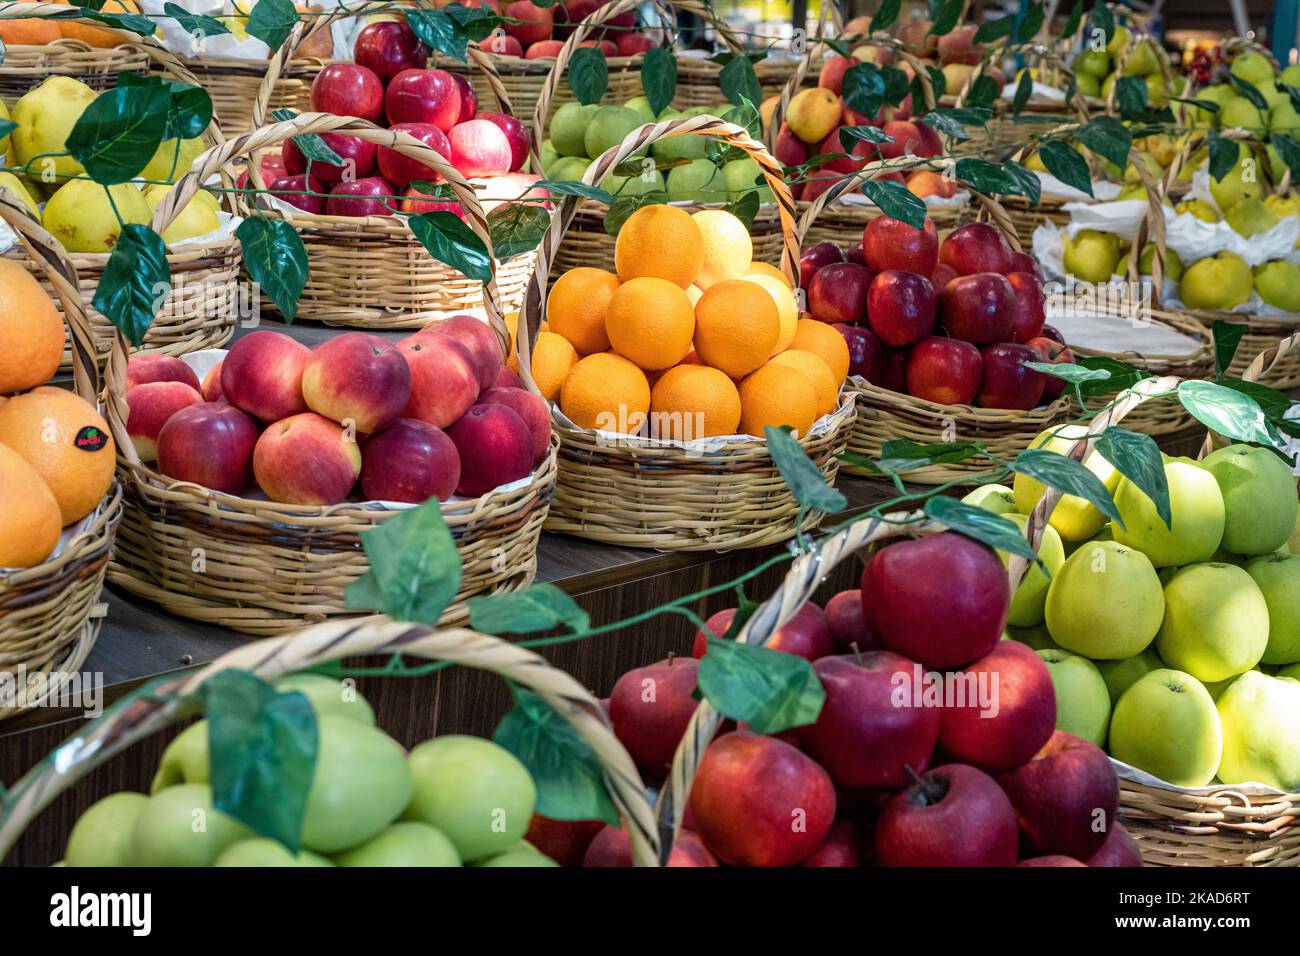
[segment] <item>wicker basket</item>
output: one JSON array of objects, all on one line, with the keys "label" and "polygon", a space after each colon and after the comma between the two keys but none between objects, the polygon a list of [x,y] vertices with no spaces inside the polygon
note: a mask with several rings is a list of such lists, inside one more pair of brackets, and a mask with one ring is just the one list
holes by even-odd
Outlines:
[{"label": "wicker basket", "polygon": [[22,833],[60,793],[131,745],[194,714],[202,683],[224,670],[242,668],[270,682],[281,676],[349,658],[366,656],[390,658],[395,654],[448,663],[496,674],[541,696],[590,748],[602,767],[604,786],[630,835],[632,856],[637,866],[659,866],[660,839],[641,776],[596,699],[580,683],[533,652],[491,636],[464,629],[436,630],[377,617],[364,621],[323,623],[283,637],[252,642],[229,652],[195,673],[177,676],[138,690],[99,718],[83,726],[14,785],[0,813],[0,859],[4,858]]},{"label": "wicker basket", "polygon": [[[111,48],[95,48],[80,40],[63,39],[44,45],[12,45],[7,47],[0,62],[0,98],[9,104],[50,77],[65,76],[77,80],[98,91],[115,87],[119,73],[146,74],[150,68],[150,59],[135,41]],[[0,10],[0,20],[26,19],[68,14],[67,5],[35,3],[7,3]]]},{"label": "wicker basket", "polygon": [[[25,706],[36,706],[60,696],[71,675],[78,671],[96,641],[105,608],[99,598],[122,510],[122,490],[116,480],[103,503],[82,522],[57,555],[34,567],[0,574],[0,669],[13,673],[22,667],[30,677],[41,674],[45,687]],[[78,395],[96,406],[101,384],[90,328],[81,302],[75,265],[68,259],[60,244],[29,216],[29,210],[7,192],[0,189],[0,220],[14,228],[33,259],[42,263],[72,331],[74,387]],[[0,721],[23,711],[27,707],[0,706]]]},{"label": "wicker basket", "polygon": [[[267,69],[266,63],[245,59],[198,56],[180,58],[212,97],[215,117],[225,133],[231,136],[247,132],[252,128],[253,107],[263,83]],[[271,90],[267,106],[268,112],[286,108],[299,112],[310,111],[310,86],[326,63],[302,58],[294,60],[282,69]]]},{"label": "wicker basket", "polygon": [[[679,110],[716,104],[719,98],[722,66],[706,55],[686,55],[677,58],[677,84],[672,106]],[[783,57],[779,59],[764,58],[754,64],[754,71],[761,88],[761,99],[765,100],[780,93],[797,71],[802,60],[794,57]],[[674,7],[692,13],[714,30],[722,46],[731,54],[743,56],[746,52],[744,44],[719,16],[710,5],[673,3]]]},{"label": "wicker basket", "polygon": [[[554,421],[560,440],[559,485],[546,528],[612,544],[680,550],[720,550],[755,547],[785,540],[795,535],[800,509],[769,455],[764,439],[744,438],[699,448],[634,436],[616,436],[574,427],[556,411]],[[792,205],[776,161],[739,126],[707,115],[644,125],[594,161],[583,178],[589,184],[658,139],[674,135],[706,135],[746,151],[755,159],[775,194],[785,233],[784,273],[797,281]],[[520,317],[526,324],[518,337],[520,374],[536,390],[530,374],[532,347],[545,316],[546,272],[575,213],[577,197],[566,197],[541,246],[538,271],[529,286]],[[855,410],[848,399],[800,443],[828,480],[833,483]],[[813,512],[810,527],[822,517]]]},{"label": "wicker basket", "polygon": [[[350,502],[326,507],[290,505],[217,493],[195,485],[172,481],[140,462],[125,432],[127,410],[122,392],[127,360],[126,343],[117,337],[109,366],[108,419],[118,440],[127,509],[109,581],[157,603],[173,613],[259,635],[280,633],[308,623],[359,613],[344,606],[345,587],[369,569],[358,535],[396,514]],[[464,570],[460,593],[444,615],[444,623],[464,621],[467,600],[474,595],[528,586],[536,574],[536,544],[555,483],[555,445],[524,487],[494,491],[476,499],[444,503],[442,511],[460,552]],[[435,152],[406,134],[380,130],[358,120],[311,113],[260,129],[203,155],[158,212],[164,216],[184,202],[212,172],[238,157],[264,149],[295,135],[339,130],[387,146],[426,163],[452,186],[474,231],[490,246],[483,214],[469,184]],[[483,301],[490,324],[503,344],[509,341],[491,281]],[[202,571],[195,571],[195,553],[203,554]]]}]

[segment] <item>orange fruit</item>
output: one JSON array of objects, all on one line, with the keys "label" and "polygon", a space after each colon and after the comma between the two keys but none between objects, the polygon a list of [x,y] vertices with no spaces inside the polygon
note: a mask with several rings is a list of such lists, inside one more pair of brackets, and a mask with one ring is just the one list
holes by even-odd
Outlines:
[{"label": "orange fruit", "polygon": [[810,351],[822,358],[830,369],[837,383],[843,381],[848,373],[850,358],[847,343],[843,336],[828,324],[814,319],[799,319],[794,337],[790,344],[790,348]]},{"label": "orange fruit", "polygon": [[770,276],[779,280],[788,288],[793,290],[793,283],[780,269],[768,263],[759,261],[751,262],[747,275],[753,276],[764,275]]},{"label": "orange fruit", "polygon": [[817,354],[801,349],[789,349],[771,358],[771,362],[793,368],[806,376],[814,387],[817,403],[817,413],[818,418],[834,410],[838,403],[838,395],[840,380],[836,380],[826,362]]},{"label": "orange fruit", "polygon": [[579,427],[631,434],[640,431],[650,407],[650,388],[644,372],[630,361],[613,353],[599,353],[580,359],[565,379],[560,398],[560,410]]},{"label": "orange fruit", "polygon": [[28,462],[48,485],[59,505],[64,525],[78,521],[99,505],[111,485],[115,462],[115,444],[104,420],[92,406],[74,393],[53,386],[42,386],[0,404],[0,440]]},{"label": "orange fruit", "polygon": [[684,440],[735,434],[741,415],[741,401],[735,384],[721,371],[705,366],[683,364],[670,369],[663,373],[653,387],[651,398],[651,415],[652,433],[657,437]]},{"label": "orange fruit", "polygon": [[703,362],[726,373],[733,378],[739,378],[758,368],[770,357],[780,335],[780,317],[772,297],[763,287],[752,281],[735,279],[720,281],[705,291],[696,306],[695,348]]},{"label": "orange fruit", "polygon": [[52,492],[32,466],[12,449],[0,443],[0,487],[4,492],[0,497],[0,568],[28,568],[44,562],[59,543],[62,525],[61,512]]},{"label": "orange fruit", "polygon": [[790,426],[798,436],[806,434],[816,420],[817,400],[814,387],[805,374],[793,368],[769,362],[740,381],[739,390],[742,411],[739,429],[741,433],[763,437],[765,426],[779,427]]},{"label": "orange fruit", "polygon": [[7,45],[45,45],[63,38],[57,22],[38,19],[13,20],[0,21],[0,40]]},{"label": "orange fruit", "polygon": [[736,216],[724,210],[705,209],[695,213],[692,218],[700,230],[704,245],[704,260],[695,283],[705,289],[719,281],[726,279],[738,278],[746,274],[752,262],[753,246],[748,230]]},{"label": "orange fruit", "polygon": [[53,302],[38,281],[20,263],[0,258],[0,344],[0,394],[27,390],[46,383],[58,370],[65,346],[64,322]]},{"label": "orange fruit", "polygon": [[662,370],[676,365],[690,351],[695,330],[695,312],[686,291],[666,279],[646,276],[632,279],[622,284],[612,296],[606,314],[605,327],[612,350],[646,370]]},{"label": "orange fruit", "polygon": [[771,354],[774,355],[788,348],[796,333],[799,311],[793,292],[784,282],[766,274],[747,274],[739,278],[744,281],[760,285],[772,298],[777,307],[780,326],[778,338]]},{"label": "orange fruit", "polygon": [[[59,21],[59,28],[63,38],[80,40],[95,48],[112,49],[133,38],[134,34],[118,30],[69,21]],[[109,14],[139,13],[139,7],[131,0],[106,0],[99,12]],[[51,0],[56,3],[66,3],[68,0]]]},{"label": "orange fruit", "polygon": [[634,278],[650,276],[665,279],[684,289],[694,283],[704,261],[704,242],[697,225],[690,215],[680,208],[659,204],[653,204],[637,209],[623,224],[616,239],[615,262],[619,279],[624,282]]},{"label": "orange fruit", "polygon": [[548,331],[541,331],[533,348],[531,363],[531,372],[534,382],[545,399],[553,403],[559,395],[565,379],[578,359],[575,349],[568,340],[556,333]]},{"label": "orange fruit", "polygon": [[605,327],[606,313],[611,299],[620,285],[618,277],[602,269],[586,267],[568,269],[551,288],[547,300],[546,314],[551,330],[567,338],[579,355],[583,356],[608,350],[610,343]]}]

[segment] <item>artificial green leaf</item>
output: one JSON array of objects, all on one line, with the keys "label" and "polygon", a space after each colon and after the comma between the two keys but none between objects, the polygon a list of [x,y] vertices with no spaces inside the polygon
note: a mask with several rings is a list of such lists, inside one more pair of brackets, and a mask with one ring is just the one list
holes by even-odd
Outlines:
[{"label": "artificial green leaf", "polygon": [[589,615],[566,593],[551,583],[538,583],[520,591],[500,593],[472,598],[469,602],[470,623],[475,630],[494,635],[535,633],[561,627],[575,633],[586,631],[590,623]]},{"label": "artificial green leaf", "polygon": [[1127,167],[1132,144],[1133,134],[1118,120],[1113,117],[1104,116],[1093,119],[1079,128],[1074,135],[1086,147],[1122,169]]},{"label": "artificial green leaf", "polygon": [[983,21],[979,26],[974,37],[974,43],[978,45],[988,43],[1011,35],[1015,29],[1015,17],[1011,15],[1006,15],[997,18]]},{"label": "artificial green leaf", "polygon": [[1066,494],[1070,494],[1088,501],[1123,528],[1124,524],[1109,490],[1098,476],[1078,462],[1063,455],[1043,449],[1028,449],[1020,451],[1011,464],[1012,470],[1037,480]]},{"label": "artificial green leaf", "polygon": [[541,180],[533,184],[533,188],[537,190],[545,190],[553,196],[558,195],[570,195],[592,200],[603,203],[607,205],[614,201],[614,196],[600,187],[592,186],[577,181]]},{"label": "artificial green leaf", "polygon": [[463,26],[446,11],[429,8],[415,8],[407,11],[407,22],[413,32],[424,45],[457,61],[463,63],[467,61],[467,50],[469,38]]},{"label": "artificial green leaf", "polygon": [[926,207],[924,201],[912,193],[902,184],[892,181],[864,180],[861,185],[861,192],[879,207],[882,213],[889,217],[906,223],[918,229],[923,228],[926,215]]},{"label": "artificial green leaf", "polygon": [[[344,166],[344,159],[333,151],[318,134],[301,134],[291,138],[294,144],[309,162],[322,162],[337,166]],[[281,108],[272,111],[271,117],[278,122],[283,122],[294,119],[298,115],[296,111],[288,108]]]},{"label": "artificial green leaf", "polygon": [[566,720],[539,695],[519,687],[515,692],[515,706],[502,720],[493,735],[493,740],[520,760],[528,770],[537,788],[536,813],[555,820],[598,820],[617,826],[620,822],[618,813],[606,789],[603,772],[595,753]]},{"label": "artificial green leaf", "polygon": [[1029,561],[1042,563],[1019,527],[1007,518],[948,496],[938,495],[926,500],[923,511],[930,519],[954,531],[997,550],[1019,555]]},{"label": "artificial green leaf", "polygon": [[885,98],[885,79],[876,66],[870,63],[858,63],[846,70],[841,81],[841,93],[845,106],[867,118],[874,118],[884,104]]},{"label": "artificial green leaf", "polygon": [[655,47],[647,51],[641,73],[643,91],[656,117],[670,104],[676,93],[677,81],[677,64],[672,50],[667,47]]},{"label": "artificial green leaf", "polygon": [[1091,172],[1085,159],[1074,149],[1061,140],[1048,140],[1040,145],[1038,153],[1049,173],[1062,182],[1084,192],[1090,196],[1093,195]]},{"label": "artificial green leaf", "polygon": [[199,693],[205,700],[213,807],[296,853],[300,847],[302,824],[317,759],[318,731],[316,716],[306,696],[299,691],[277,692],[270,684],[246,670],[232,668],[220,671],[201,685]]},{"label": "artificial green leaf", "polygon": [[1113,394],[1131,387],[1142,380],[1150,377],[1147,373],[1123,362],[1106,356],[1093,356],[1080,359],[1076,365],[1088,370],[1101,370],[1107,373],[1107,378],[1083,381],[1080,390],[1085,397]]},{"label": "artificial green leaf", "polygon": [[1227,174],[1232,171],[1237,162],[1240,152],[1239,144],[1220,135],[1217,131],[1211,130],[1208,137],[1208,144],[1209,171],[1212,178],[1216,181],[1222,181]]},{"label": "artificial green leaf", "polygon": [[283,45],[298,22],[298,14],[292,0],[258,0],[251,10],[247,23],[247,32],[252,36],[265,42],[272,51],[276,51]]},{"label": "artificial green leaf", "polygon": [[162,306],[171,287],[170,269],[166,256],[166,248],[161,236],[146,226],[129,223],[124,226],[113,248],[94,296],[93,305],[103,315],[136,347],[142,346],[145,335]]},{"label": "artificial green leaf", "polygon": [[1271,108],[1264,96],[1255,85],[1229,73],[1228,78],[1233,87],[1267,118]]},{"label": "artificial green leaf", "polygon": [[899,68],[887,64],[879,67],[879,71],[884,84],[884,97],[887,104],[897,106],[910,94],[910,80],[908,74]]},{"label": "artificial green leaf", "polygon": [[745,225],[747,229],[751,227],[761,205],[758,190],[753,190],[743,194],[740,198],[726,206],[726,210],[736,217]]},{"label": "artificial green leaf", "polygon": [[608,89],[608,66],[603,51],[596,47],[583,47],[574,51],[568,66],[567,81],[575,97],[582,105],[598,104]]},{"label": "artificial green leaf", "polygon": [[987,107],[961,107],[959,108],[938,108],[925,114],[922,121],[937,131],[961,141],[969,140],[966,125],[986,126],[992,115],[992,110]]},{"label": "artificial green leaf", "polygon": [[1279,390],[1254,382],[1228,380],[1220,383],[1225,387],[1249,396],[1258,404],[1268,420],[1275,425],[1280,425],[1287,421],[1285,417],[1295,403],[1289,396]]},{"label": "artificial green leaf", "polygon": [[296,317],[297,306],[309,274],[308,255],[303,241],[295,229],[286,221],[252,217],[244,219],[236,229],[236,236],[240,240],[244,266],[265,295],[269,297],[285,320],[291,323]]},{"label": "artificial green leaf", "polygon": [[0,138],[7,136],[14,130],[18,128],[18,124],[9,119],[0,119]]},{"label": "artificial green leaf", "polygon": [[1035,2],[1025,14],[1017,30],[1017,40],[1021,43],[1028,43],[1034,40],[1043,25],[1045,18],[1045,11],[1043,3]]},{"label": "artificial green leaf", "polygon": [[955,174],[958,179],[969,184],[974,190],[987,195],[1017,194],[1025,196],[1031,204],[1037,204],[1040,198],[1041,184],[1037,176],[1023,166],[1010,161],[999,163],[977,158],[965,157],[955,163]]},{"label": "artificial green leaf", "polygon": [[657,191],[640,194],[620,196],[611,203],[603,221],[604,229],[608,235],[617,236],[623,224],[632,213],[645,206],[655,204],[665,204],[669,201],[666,193]]},{"label": "artificial green leaf", "polygon": [[787,429],[765,426],[764,430],[769,452],[781,475],[792,494],[802,507],[829,513],[839,512],[848,505],[844,495],[827,484],[822,473]]},{"label": "artificial green leaf", "polygon": [[[925,71],[931,87],[936,104],[940,102],[946,91],[946,78],[940,70],[933,66],[925,65]],[[918,111],[925,107],[925,96],[918,76],[914,77],[911,86],[913,98],[914,110]]]},{"label": "artificial green leaf", "polygon": [[1012,106],[1013,114],[1018,116],[1026,107],[1033,93],[1033,79],[1029,71],[1025,70],[1021,73],[1013,99]]},{"label": "artificial green leaf", "polygon": [[155,154],[166,131],[172,95],[159,84],[138,86],[124,85],[101,93],[89,103],[67,136],[66,147],[71,156],[85,167],[87,174],[97,182],[107,185],[126,183],[137,177]]},{"label": "artificial green leaf", "polygon": [[901,8],[902,0],[883,0],[871,22],[871,31],[875,32],[885,30],[897,21]]},{"label": "artificial green leaf", "polygon": [[996,80],[986,74],[981,74],[970,86],[966,94],[965,101],[966,106],[991,109],[993,105],[1000,97],[1002,88]]},{"label": "artificial green leaf", "polygon": [[1063,363],[1059,364],[1046,362],[1023,362],[1022,366],[1065,381],[1072,384],[1107,381],[1111,377],[1110,372],[1103,369],[1090,369],[1077,364]]},{"label": "artificial green leaf", "polygon": [[[435,183],[431,181],[417,179],[410,182],[407,187],[424,198],[457,202],[454,192],[448,183]],[[533,185],[542,186],[540,182]]]},{"label": "artificial green leaf", "polygon": [[455,542],[442,516],[439,502],[435,497],[413,509],[398,512],[359,536],[371,568],[346,588],[345,601],[347,607],[362,610],[377,610],[396,620],[435,626],[459,590],[462,574],[461,563]]},{"label": "artificial green leaf", "polygon": [[415,237],[434,259],[447,265],[470,278],[485,282],[492,278],[492,261],[485,244],[462,219],[450,212],[444,211],[432,211],[409,217],[408,223]]},{"label": "artificial green leaf", "polygon": [[1100,34],[1102,45],[1108,44],[1115,32],[1115,20],[1112,12],[1103,0],[1094,0],[1089,19],[1089,25],[1090,33],[1094,32]]},{"label": "artificial green leaf", "polygon": [[142,74],[122,73],[118,80],[118,87],[143,86],[156,86],[166,90],[169,97],[167,119],[163,140],[196,138],[206,130],[212,121],[213,107],[210,95],[202,87],[165,79],[159,74]]},{"label": "artificial green leaf", "polygon": [[943,36],[951,32],[956,26],[960,18],[961,13],[964,7],[964,0],[945,0],[934,17],[928,35]]},{"label": "artificial green leaf", "polygon": [[502,18],[490,9],[483,6],[470,8],[460,3],[452,3],[442,8],[445,13],[458,23],[470,41],[480,43],[494,33],[502,24]]},{"label": "artificial green leaf", "polygon": [[1150,436],[1110,425],[1097,441],[1095,445],[1097,452],[1150,498],[1166,527],[1171,527],[1171,509],[1168,485],[1161,453],[1155,441]]},{"label": "artificial green leaf", "polygon": [[1212,325],[1212,336],[1214,347],[1216,378],[1222,379],[1228,369],[1247,330],[1245,323],[1235,323],[1222,320],[1215,320]]},{"label": "artificial green leaf", "polygon": [[1146,112],[1148,103],[1148,90],[1144,77],[1119,77],[1116,86],[1116,101],[1123,115],[1130,116],[1140,116]]},{"label": "artificial green leaf", "polygon": [[764,647],[709,637],[706,655],[699,662],[697,673],[700,693],[720,713],[735,720],[746,721],[755,733],[770,734],[815,722],[825,699],[825,693],[810,662],[800,657]]},{"label": "artificial green leaf", "polygon": [[43,19],[64,20],[79,19],[92,21],[114,29],[127,31],[142,36],[151,36],[157,31],[157,25],[147,16],[139,14],[106,14],[99,11],[103,5],[102,0],[89,0],[84,5],[71,7],[65,11],[42,15]]},{"label": "artificial green leaf", "polygon": [[1062,30],[1061,39],[1068,39],[1072,37],[1078,29],[1081,23],[1084,4],[1084,0],[1075,0]]},{"label": "artificial green leaf", "polygon": [[1228,439],[1276,447],[1280,442],[1279,437],[1256,401],[1249,395],[1217,383],[1202,381],[1183,381],[1178,387],[1177,394],[1182,405],[1191,415],[1208,428]]},{"label": "artificial green leaf", "polygon": [[893,143],[894,139],[877,126],[841,126],[839,132],[840,143],[846,152],[850,154],[858,141],[863,141],[873,144]]},{"label": "artificial green leaf", "polygon": [[747,99],[752,103],[759,103],[763,98],[762,89],[754,69],[753,62],[746,56],[735,56],[725,64],[719,78],[720,87],[727,101],[737,105]]},{"label": "artificial green leaf", "polygon": [[534,251],[551,224],[551,215],[543,206],[526,203],[511,203],[499,206],[487,215],[487,219],[494,255],[503,262],[518,255]]},{"label": "artificial green leaf", "polygon": [[918,468],[938,464],[954,464],[986,452],[986,445],[982,442],[962,442],[918,443],[912,440],[900,438],[886,441],[882,446],[880,458],[877,463],[882,470],[892,473],[901,473]]},{"label": "artificial green leaf", "polygon": [[182,29],[193,37],[200,39],[212,36],[226,35],[230,33],[229,29],[219,18],[198,14],[192,14],[173,2],[165,2],[163,8],[165,14],[175,20]]}]

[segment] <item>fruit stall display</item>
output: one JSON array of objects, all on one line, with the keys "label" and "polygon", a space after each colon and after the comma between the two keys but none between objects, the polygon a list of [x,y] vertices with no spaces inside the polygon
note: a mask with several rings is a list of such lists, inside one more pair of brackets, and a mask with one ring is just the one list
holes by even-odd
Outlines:
[{"label": "fruit stall display", "polygon": [[99,91],[115,86],[121,73],[145,76],[150,70],[151,59],[141,43],[141,38],[151,32],[154,24],[146,22],[118,21],[117,16],[140,12],[132,0],[106,0],[95,19],[71,17],[68,6],[54,3],[7,3],[0,11],[0,40],[5,46],[5,55],[0,64],[0,99],[14,100],[42,81],[54,76],[68,77]]},{"label": "fruit stall display", "polygon": [[[103,619],[99,598],[122,509],[122,489],[114,480],[114,441],[97,407],[101,381],[89,323],[80,296],[76,267],[52,238],[20,203],[0,195],[0,220],[16,231],[33,259],[42,263],[63,306],[62,315],[41,285],[22,267],[0,259],[0,322],[5,338],[0,360],[0,413],[0,621],[0,651],[9,673],[27,673],[23,701],[6,700],[0,720],[59,697],[70,672],[78,672],[94,643]],[[65,320],[72,332],[74,392],[46,384],[59,370],[65,335]]]},{"label": "fruit stall display", "polygon": [[[279,164],[260,147],[249,168],[251,186],[283,201],[265,212],[290,224],[304,241],[308,261],[306,283],[295,307],[297,316],[342,326],[376,329],[419,329],[437,315],[483,309],[485,266],[473,255],[464,256],[459,269],[429,254],[425,236],[412,230],[424,224],[418,214],[435,212],[467,217],[441,177],[425,180],[426,167],[372,141],[337,131],[285,143]],[[399,63],[369,57],[359,39],[362,58],[381,72],[360,63],[330,63],[312,82],[311,107],[320,113],[390,124],[390,130],[414,136],[435,151],[477,189],[501,258],[492,263],[499,303],[514,311],[535,263],[532,249],[512,249],[511,235],[546,217],[548,193],[533,186],[541,177],[523,171],[529,164],[529,135],[506,101],[499,101],[500,111],[478,112],[478,97],[467,83],[445,70],[408,66],[425,58],[419,51]],[[265,76],[254,118],[264,116],[276,77],[273,71]],[[361,32],[371,31],[394,24],[375,23]],[[268,184],[268,168],[281,174]],[[485,57],[474,65],[491,69]]]},{"label": "fruit stall display", "polygon": [[[465,569],[447,619],[460,620],[469,595],[525,586],[536,572],[536,542],[555,482],[554,449],[544,403],[520,389],[518,377],[502,371],[506,333],[489,270],[484,301],[489,324],[467,314],[445,319],[393,345],[363,332],[334,338],[313,352],[284,334],[261,330],[241,338],[203,383],[186,363],[129,355],[126,339],[118,335],[110,361],[108,419],[117,439],[128,508],[109,580],[180,614],[254,633],[280,633],[308,620],[363,613],[371,607],[353,585],[379,559],[363,551],[357,535],[403,515],[395,503],[442,499],[446,546],[460,552]],[[202,156],[176,189],[181,203],[233,156],[254,153],[295,137],[337,131],[425,165],[449,184],[477,234],[486,238],[487,226],[471,187],[438,153],[411,135],[324,114],[309,114],[250,133]]]},{"label": "fruit stall display", "polygon": [[700,136],[745,151],[757,164],[774,194],[786,233],[782,270],[752,262],[752,246],[741,221],[725,210],[702,210],[692,215],[674,206],[653,203],[634,212],[620,228],[615,250],[617,274],[583,266],[563,273],[543,300],[544,276],[576,208],[578,196],[566,196],[540,248],[538,269],[524,299],[517,338],[519,371],[542,396],[555,403],[554,427],[560,437],[559,486],[546,527],[585,538],[633,546],[701,550],[753,547],[794,536],[802,507],[791,494],[769,449],[769,441],[798,443],[826,479],[833,482],[854,415],[853,403],[839,394],[849,361],[846,343],[825,324],[799,318],[796,306],[792,204],[775,160],[741,126],[705,115],[640,127],[594,161],[584,178],[593,182],[664,137]]}]

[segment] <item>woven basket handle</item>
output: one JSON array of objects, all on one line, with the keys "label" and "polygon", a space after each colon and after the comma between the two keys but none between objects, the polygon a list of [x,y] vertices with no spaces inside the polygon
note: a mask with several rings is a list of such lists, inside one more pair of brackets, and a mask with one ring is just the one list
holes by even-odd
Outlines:
[{"label": "woven basket handle", "polygon": [[[1139,47],[1144,44],[1150,47],[1156,57],[1160,72],[1168,90],[1172,93],[1173,71],[1167,55],[1161,43],[1155,40],[1150,33],[1135,31],[1131,32],[1130,43],[1113,65],[1115,74],[1119,76],[1125,75],[1124,70],[1129,60]],[[1105,99],[1105,111],[1107,115],[1118,116],[1117,100],[1118,82],[1115,82]]]},{"label": "woven basket handle", "polygon": [[[784,244],[781,267],[793,288],[797,288],[799,272],[799,250],[796,234],[793,199],[783,178],[782,167],[760,143],[752,139],[745,128],[712,116],[702,115],[686,119],[677,119],[644,125],[631,132],[620,144],[605,151],[590,164],[581,181],[589,185],[598,183],[621,163],[658,141],[677,135],[702,135],[742,150],[755,161],[773,193],[782,227]],[[520,375],[531,390],[540,393],[531,376],[531,350],[539,331],[546,297],[548,275],[564,235],[578,208],[580,197],[565,196],[539,246],[537,264],[525,288],[519,312],[519,327],[516,335]]]},{"label": "woven basket handle", "polygon": [[98,405],[102,384],[99,367],[96,357],[95,340],[82,298],[77,270],[65,249],[31,214],[29,209],[9,190],[0,186],[0,220],[8,224],[17,234],[31,260],[40,265],[59,299],[69,330],[75,392],[94,407]]},{"label": "woven basket handle", "polygon": [[638,866],[658,866],[659,839],[641,776],[623,746],[619,743],[597,701],[582,685],[535,653],[498,638],[463,629],[439,631],[374,616],[365,620],[322,623],[285,636],[246,643],[193,674],[174,677],[84,726],[18,782],[0,819],[0,859],[5,855],[26,827],[62,792],[127,747],[195,712],[191,695],[216,674],[231,668],[244,668],[269,681],[290,673],[353,657],[399,653],[423,659],[446,661],[499,675],[537,693],[566,720],[595,753],[602,767],[605,784],[630,833],[633,858]]}]

